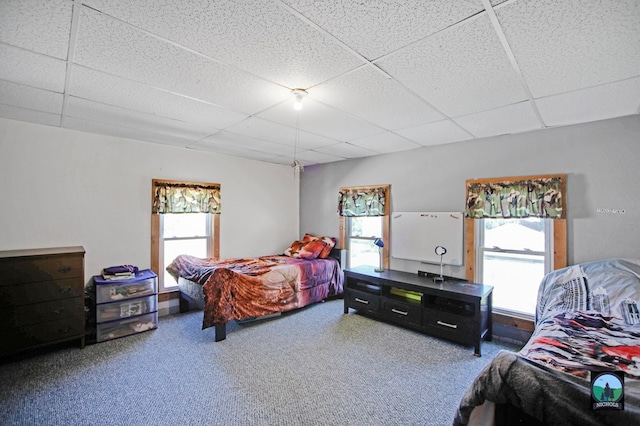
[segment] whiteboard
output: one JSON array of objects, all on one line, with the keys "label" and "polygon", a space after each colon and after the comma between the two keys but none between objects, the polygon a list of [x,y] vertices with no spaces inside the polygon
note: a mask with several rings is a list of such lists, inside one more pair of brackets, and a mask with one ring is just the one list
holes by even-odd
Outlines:
[{"label": "whiteboard", "polygon": [[464,239],[463,232],[464,214],[460,212],[394,212],[392,216],[390,233],[391,237],[391,256],[395,258],[440,264],[440,257],[435,251],[436,246],[443,246],[447,251],[442,257],[443,264],[458,266],[463,265],[463,251]]}]

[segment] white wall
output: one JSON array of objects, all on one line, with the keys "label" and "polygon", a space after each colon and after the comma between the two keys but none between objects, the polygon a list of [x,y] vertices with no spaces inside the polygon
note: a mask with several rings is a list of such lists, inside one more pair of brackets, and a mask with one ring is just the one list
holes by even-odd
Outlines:
[{"label": "white wall", "polygon": [[[415,150],[304,168],[301,184],[300,215],[301,233],[308,232],[337,236],[339,223],[336,213],[338,188],[344,186],[391,184],[391,211],[464,211],[466,179],[563,173],[568,174],[566,199],[568,236],[568,262],[572,264],[611,257],[640,257],[640,132],[640,115],[628,117],[578,125],[422,148]],[[391,268],[414,272],[420,269],[438,273],[440,267],[391,258]],[[454,267],[445,267],[445,274],[463,278],[466,266]],[[603,213],[597,209],[613,209],[624,210],[624,214]]]},{"label": "white wall", "polygon": [[143,268],[150,268],[151,208],[151,182],[154,178],[221,183],[222,207],[220,249],[222,257],[250,256],[280,253],[294,240],[298,239],[299,183],[293,179],[290,167],[224,156],[203,152],[9,120],[0,119],[0,250],[82,245],[85,249],[86,283],[104,267],[121,264],[133,264]]}]

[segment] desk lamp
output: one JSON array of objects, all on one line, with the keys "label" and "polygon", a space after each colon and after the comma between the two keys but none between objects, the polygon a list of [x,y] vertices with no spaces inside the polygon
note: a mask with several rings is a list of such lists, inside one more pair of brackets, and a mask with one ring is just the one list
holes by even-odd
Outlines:
[{"label": "desk lamp", "polygon": [[375,272],[384,272],[383,263],[383,251],[384,243],[382,239],[378,238],[377,237],[374,241],[374,246],[375,244],[378,248],[379,252],[379,267],[374,269]]}]

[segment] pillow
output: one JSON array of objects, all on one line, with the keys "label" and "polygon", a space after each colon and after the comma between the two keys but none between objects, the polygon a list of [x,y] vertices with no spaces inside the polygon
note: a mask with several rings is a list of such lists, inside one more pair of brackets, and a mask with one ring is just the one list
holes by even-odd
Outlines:
[{"label": "pillow", "polygon": [[327,258],[332,250],[335,246],[337,242],[337,239],[333,237],[329,237],[315,236],[311,234],[306,233],[303,238],[303,242],[308,242],[316,240],[322,241],[325,245],[321,252],[318,256],[318,258],[323,259]]},{"label": "pillow", "polygon": [[316,259],[320,254],[326,245],[323,241],[317,240],[313,240],[308,242],[300,241],[295,241],[285,250],[284,254],[289,257],[305,259],[309,260]]}]

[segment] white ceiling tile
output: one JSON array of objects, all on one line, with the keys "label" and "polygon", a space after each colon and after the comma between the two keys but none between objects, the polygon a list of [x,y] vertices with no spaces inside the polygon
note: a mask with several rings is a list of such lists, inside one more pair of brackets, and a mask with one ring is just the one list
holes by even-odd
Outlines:
[{"label": "white ceiling tile", "polygon": [[64,90],[66,70],[66,63],[63,61],[6,45],[0,43],[0,79],[6,80],[25,85],[44,89],[62,93]]},{"label": "white ceiling tile", "polygon": [[[296,128],[255,117],[251,117],[237,124],[230,126],[225,129],[236,134],[258,139],[265,140],[293,147],[296,142]],[[334,144],[338,141],[310,133],[300,130],[298,133],[298,147],[305,149],[311,149]],[[294,111],[290,112],[295,115]]]},{"label": "white ceiling tile", "polygon": [[354,145],[350,143],[339,143],[332,145],[318,148],[314,149],[314,151],[339,157],[346,158],[355,158],[366,157],[376,155],[380,153],[375,151],[370,150]]},{"label": "white ceiling tile", "polygon": [[597,1],[571,1],[537,0],[533,1],[517,1],[497,10],[496,13],[513,52],[534,97],[540,97],[574,90],[640,75],[640,2],[635,0]]},{"label": "white ceiling tile", "polygon": [[353,48],[368,59],[372,60],[445,28],[484,9],[480,0],[457,0],[454,5],[450,0],[427,1],[421,0],[407,0],[400,2],[368,0],[362,1],[324,1],[302,0],[283,0],[288,4],[318,25]]},{"label": "white ceiling tile", "polygon": [[525,101],[520,103],[503,107],[488,111],[455,118],[456,122],[470,133],[476,137],[484,137],[516,133],[540,129],[543,127],[536,115],[529,101]]},{"label": "white ceiling tile", "polygon": [[193,0],[188,3],[172,1],[140,0],[133,2],[126,0],[89,0],[88,4],[103,12],[204,54],[290,88],[311,86],[362,64],[361,60],[343,48],[332,38],[312,28],[272,0],[237,1],[233,0]]},{"label": "white ceiling tile", "polygon": [[170,92],[140,83],[110,75],[76,65],[73,69],[69,93],[74,96],[112,105],[117,105],[125,108],[157,115],[187,122],[197,123],[212,129],[220,129],[242,120],[248,116],[206,102],[181,96]]},{"label": "white ceiling tile", "polygon": [[430,106],[422,99],[402,86],[394,79],[385,78],[383,74],[370,67],[364,67],[356,71],[349,73],[315,87],[309,91],[316,100],[340,109],[390,130],[419,125],[445,118],[441,114]]},{"label": "white ceiling tile", "polygon": [[0,41],[61,59],[67,60],[67,55],[71,24],[73,2],[66,0],[1,0],[0,5]]},{"label": "white ceiling tile", "polygon": [[63,99],[63,95],[59,93],[44,90],[18,84],[0,80],[0,103],[34,110],[56,114],[60,115],[62,113]]},{"label": "white ceiling tile", "polygon": [[100,122],[79,118],[69,116],[64,118],[64,127],[77,130],[98,134],[141,141],[181,147],[186,147],[193,143],[193,139],[180,137],[175,135],[171,135],[156,133],[152,131],[135,128],[125,127],[120,126],[114,123],[108,123]]},{"label": "white ceiling tile", "polygon": [[450,28],[411,46],[378,62],[382,68],[448,116],[457,116],[490,109],[507,104],[512,104],[528,98],[501,45],[487,16],[482,16],[457,26]]},{"label": "white ceiling tile", "polygon": [[192,123],[187,123],[154,115],[124,109],[108,105],[73,97],[69,97],[67,101],[66,110],[67,116],[91,121],[116,125],[120,127],[139,129],[146,132],[150,132],[156,134],[164,134],[168,136],[176,136],[180,138],[194,140],[203,138],[211,134],[214,130]]},{"label": "white ceiling tile", "polygon": [[230,108],[246,114],[252,114],[265,108],[290,96],[289,90],[233,68],[216,62],[155,38],[141,31],[88,9],[83,8],[81,12],[81,21],[75,57],[77,63],[130,79]]},{"label": "white ceiling tile", "polygon": [[275,143],[261,139],[249,137],[224,130],[209,136],[201,141],[204,143],[237,148],[240,149],[247,149],[262,152],[270,152],[276,155],[284,155],[291,154],[293,157],[294,148],[291,146]]},{"label": "white ceiling tile", "polygon": [[0,103],[0,117],[10,119],[46,125],[59,127],[61,122],[61,118],[60,114],[55,114],[18,107]]},{"label": "white ceiling tile", "polygon": [[206,151],[218,154],[242,158],[246,158],[261,161],[272,162],[273,158],[279,158],[272,153],[256,151],[223,143],[207,141],[198,141],[187,148],[200,151]]},{"label": "white ceiling tile", "polygon": [[458,126],[450,120],[444,120],[436,122],[396,131],[399,134],[420,144],[425,146],[449,143],[473,139],[473,136]]},{"label": "white ceiling tile", "polygon": [[302,152],[297,155],[297,159],[301,161],[305,165],[326,163],[344,160],[343,157],[336,156],[323,153],[312,150],[308,150]]},{"label": "white ceiling tile", "polygon": [[380,153],[389,153],[413,149],[420,147],[418,143],[414,142],[396,134],[389,132],[385,132],[379,134],[358,139],[351,141],[351,143],[360,147]]},{"label": "white ceiling tile", "polygon": [[536,100],[541,115],[548,126],[567,125],[599,120],[628,115],[637,114],[640,103],[640,77],[564,94],[546,97]]},{"label": "white ceiling tile", "polygon": [[[355,139],[380,133],[383,129],[375,125],[361,119],[351,116],[340,111],[313,100],[311,92],[303,101],[303,108],[299,113],[299,128],[302,130],[327,137],[339,141],[348,141]],[[257,115],[260,118],[284,124],[295,128],[296,124],[296,113],[292,107],[292,103],[285,102],[276,106]]]}]

